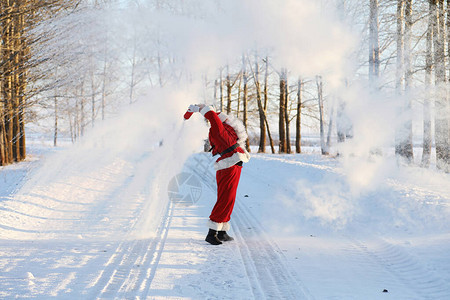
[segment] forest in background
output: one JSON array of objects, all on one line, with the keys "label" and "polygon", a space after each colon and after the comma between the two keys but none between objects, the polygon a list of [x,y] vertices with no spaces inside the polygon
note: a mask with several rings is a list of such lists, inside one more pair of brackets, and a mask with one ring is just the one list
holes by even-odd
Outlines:
[{"label": "forest in background", "polygon": [[[258,8],[258,0],[246,5],[237,2],[211,1],[154,0],[144,1],[51,1],[1,0],[0,28],[2,36],[0,63],[1,100],[0,107],[0,165],[25,159],[25,123],[52,133],[55,146],[61,137],[67,137],[74,142],[97,123],[120,112],[124,106],[141,100],[147,90],[154,88],[177,88],[184,82],[196,82],[202,102],[215,104],[218,109],[242,118],[251,138],[246,145],[259,145],[259,151],[264,152],[269,145],[273,153],[301,153],[301,133],[320,133],[320,144],[323,154],[329,153],[332,143],[345,141],[359,134],[354,127],[355,114],[371,114],[371,107],[354,111],[359,97],[387,100],[389,112],[395,116],[396,123],[389,127],[393,132],[396,156],[407,164],[414,162],[414,147],[422,149],[420,164],[427,168],[435,148],[437,168],[448,172],[450,159],[450,108],[448,91],[450,32],[450,1],[438,0],[320,0],[313,9],[303,1],[288,1],[284,4],[268,1],[259,2],[266,10]],[[327,21],[321,30],[348,45],[343,54],[330,43],[328,50],[344,62],[341,72],[331,71],[333,60],[323,56],[324,65],[308,67],[293,64],[288,51],[276,51],[287,47],[292,40],[301,45],[317,44],[326,49],[328,44],[318,39],[309,40],[303,32],[318,30],[314,28],[277,28],[284,39],[274,40],[279,44],[257,43],[240,51],[230,50],[232,57],[224,55],[214,61],[202,60],[214,70],[193,70],[180,51],[185,45],[193,46],[186,51],[204,53],[200,48],[206,48],[239,28],[251,14],[237,14],[245,20],[234,25],[230,19],[217,20],[219,30],[212,32],[216,39],[205,39],[191,45],[182,39],[195,37],[183,25],[195,23],[191,28],[198,29],[197,24],[231,10],[229,2],[234,12],[254,10],[255,18],[269,21],[272,15],[264,15],[268,8],[278,5],[296,8],[300,19],[302,10],[318,10]],[[275,37],[266,26],[267,40]],[[294,17],[290,15],[280,15],[277,20]],[[247,39],[256,38],[251,31]],[[350,33],[354,40],[346,39]]]}]

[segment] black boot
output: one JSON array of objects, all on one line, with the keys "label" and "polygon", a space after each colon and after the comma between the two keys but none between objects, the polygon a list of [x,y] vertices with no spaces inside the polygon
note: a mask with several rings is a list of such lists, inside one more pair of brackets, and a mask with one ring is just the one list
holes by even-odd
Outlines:
[{"label": "black boot", "polygon": [[209,231],[205,239],[207,242],[213,245],[219,245],[223,243],[218,239],[217,235],[217,231],[212,229],[209,229]]},{"label": "black boot", "polygon": [[218,231],[218,232],[217,236],[220,241],[233,241],[234,239],[234,238],[230,236],[225,232],[227,231]]}]

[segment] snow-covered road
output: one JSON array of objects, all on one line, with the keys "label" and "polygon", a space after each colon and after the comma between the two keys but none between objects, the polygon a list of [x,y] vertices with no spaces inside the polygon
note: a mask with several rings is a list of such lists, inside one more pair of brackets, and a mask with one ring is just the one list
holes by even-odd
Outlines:
[{"label": "snow-covered road", "polygon": [[176,203],[166,199],[168,177],[163,160],[155,159],[155,153],[148,152],[136,159],[117,158],[100,162],[87,161],[71,165],[64,159],[59,164],[52,161],[53,170],[41,170],[42,161],[38,160],[3,168],[0,205],[0,298],[115,299],[410,299],[450,299],[450,234],[449,230],[450,200],[448,175],[413,169],[407,175],[400,173],[381,179],[372,178],[378,185],[365,186],[353,184],[344,163],[312,154],[286,156],[257,155],[244,167],[230,232],[236,240],[215,247],[204,242],[206,221],[215,198],[214,175],[209,154],[195,154],[186,162],[184,171],[192,173],[202,184],[201,197],[194,204]]}]

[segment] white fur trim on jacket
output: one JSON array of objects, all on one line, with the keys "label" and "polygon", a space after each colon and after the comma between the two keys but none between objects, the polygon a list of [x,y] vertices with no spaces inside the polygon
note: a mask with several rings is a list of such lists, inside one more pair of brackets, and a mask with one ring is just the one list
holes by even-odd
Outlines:
[{"label": "white fur trim on jacket", "polygon": [[224,122],[229,118],[228,115],[224,114],[226,113],[220,112],[218,115],[218,116],[222,123]]},{"label": "white fur trim on jacket", "polygon": [[223,159],[215,163],[214,166],[215,170],[217,171],[228,168],[232,166],[241,161],[244,163],[246,163],[249,161],[250,157],[249,153],[244,149],[245,153],[242,153],[236,152],[231,156]]},{"label": "white fur trim on jacket", "polygon": [[208,220],[207,224],[208,226],[208,228],[218,231],[228,231],[230,228],[230,224],[228,222],[218,223],[211,220]]},{"label": "white fur trim on jacket", "polygon": [[248,137],[245,127],[243,123],[240,119],[236,118],[233,116],[227,116],[225,123],[232,127],[236,133],[238,137],[237,143],[242,146],[245,146],[245,143]]},{"label": "white fur trim on jacket", "polygon": [[200,110],[200,112],[204,117],[206,113],[210,111],[214,111],[213,107],[211,106],[205,106],[204,108]]}]

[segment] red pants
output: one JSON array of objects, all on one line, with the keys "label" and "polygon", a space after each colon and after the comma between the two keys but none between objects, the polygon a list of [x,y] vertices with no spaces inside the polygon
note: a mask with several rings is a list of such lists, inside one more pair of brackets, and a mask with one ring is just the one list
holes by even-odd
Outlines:
[{"label": "red pants", "polygon": [[242,166],[235,165],[225,169],[220,170],[216,172],[217,190],[217,201],[214,207],[210,216],[210,220],[214,222],[219,223],[228,222],[232,213],[235,201],[236,196],[236,192],[238,187]]}]

